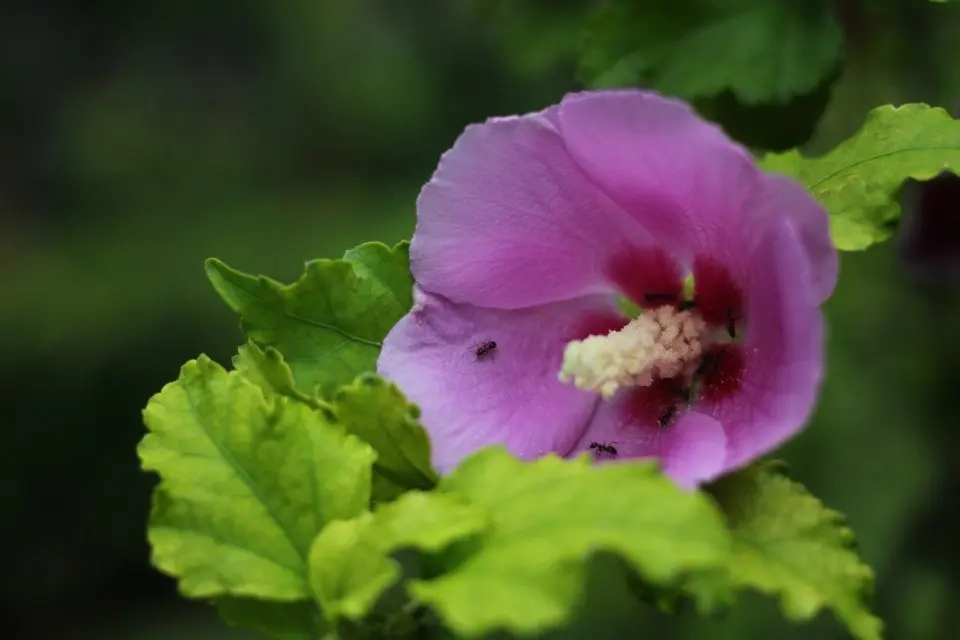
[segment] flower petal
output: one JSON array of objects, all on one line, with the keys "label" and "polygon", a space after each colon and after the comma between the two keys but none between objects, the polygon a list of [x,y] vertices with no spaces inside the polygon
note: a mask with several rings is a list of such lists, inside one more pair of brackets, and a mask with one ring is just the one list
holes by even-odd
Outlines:
[{"label": "flower petal", "polygon": [[[581,436],[597,404],[597,396],[558,381],[564,346],[603,319],[619,315],[611,297],[595,296],[508,311],[458,304],[417,289],[414,309],[399,322],[386,337],[377,367],[380,374],[396,383],[421,410],[421,419],[431,439],[433,465],[442,473],[450,471],[463,457],[484,446],[502,443],[516,456],[529,460],[550,452],[566,453]],[[496,342],[496,348],[478,359],[476,346],[491,341]]]},{"label": "flower petal", "polygon": [[811,282],[812,276],[800,232],[787,221],[781,221],[757,247],[751,258],[747,288],[747,321],[745,341],[742,345],[744,363],[738,392],[714,403],[703,402],[697,408],[708,413],[723,425],[728,441],[725,471],[733,470],[776,448],[802,428],[813,410],[823,374],[825,324]]},{"label": "flower petal", "polygon": [[564,98],[559,109],[560,129],[570,154],[597,185],[654,236],[666,248],[686,261],[710,248],[729,247],[731,257],[737,257],[737,229],[743,207],[758,186],[760,174],[746,150],[732,142],[719,128],[703,120],[684,103],[649,92],[634,90],[574,93]]},{"label": "flower petal", "polygon": [[745,257],[776,222],[786,217],[797,228],[812,269],[814,290],[820,303],[833,291],[837,277],[837,254],[830,238],[827,213],[798,183],[784,176],[759,172],[747,151],[729,139],[719,128],[701,119],[686,104],[648,92],[628,90],[605,92],[588,92],[567,96],[560,105],[558,122],[569,152],[591,179],[670,251],[690,261],[695,255],[706,255],[730,271],[735,281],[746,279]]},{"label": "flower petal", "polygon": [[650,243],[641,226],[603,194],[590,181],[569,156],[554,124],[555,114],[544,112],[522,116],[492,119],[483,124],[470,126],[442,158],[438,168],[418,197],[417,226],[411,244],[412,273],[423,288],[457,302],[497,308],[514,309],[611,290],[606,277],[614,253]]},{"label": "flower petal", "polygon": [[748,206],[744,227],[764,235],[772,222],[785,218],[795,227],[809,263],[815,300],[820,304],[829,297],[836,285],[838,274],[838,254],[830,236],[828,214],[800,184],[787,177],[774,174],[764,174],[762,186]]},{"label": "flower petal", "polygon": [[628,390],[601,405],[587,430],[570,455],[589,452],[602,461],[615,459],[590,447],[591,443],[613,444],[617,451],[616,459],[633,458],[657,458],[664,472],[681,486],[691,488],[715,478],[721,473],[726,455],[726,439],[722,425],[712,418],[694,411],[681,412],[669,427],[663,428],[656,424],[643,424],[637,422],[628,407],[632,391]]}]

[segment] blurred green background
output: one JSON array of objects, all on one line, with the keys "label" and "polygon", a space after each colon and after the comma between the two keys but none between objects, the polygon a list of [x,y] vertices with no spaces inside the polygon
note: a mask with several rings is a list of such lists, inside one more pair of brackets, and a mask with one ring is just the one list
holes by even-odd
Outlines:
[{"label": "blurred green background", "polygon": [[[575,87],[570,3],[538,3],[532,19],[502,11],[477,12],[465,1],[316,0],[309,2],[89,0],[6,3],[0,23],[0,293],[0,382],[7,416],[0,477],[6,512],[0,549],[0,619],[2,638],[251,638],[224,626],[205,605],[179,600],[172,582],[149,568],[144,533],[151,479],[139,471],[134,447],[143,433],[139,411],[185,361],[203,352],[226,364],[241,338],[236,320],[207,285],[201,261],[214,255],[241,269],[291,281],[308,258],[333,257],[362,240],[396,241],[411,234],[418,189],[465,125],[491,116],[540,109]],[[922,640],[960,638],[960,525],[953,497],[960,494],[960,432],[953,423],[960,410],[960,316],[955,277],[945,266],[924,264],[923,249],[902,252],[895,241],[861,254],[843,255],[841,285],[826,309],[832,325],[829,375],[815,422],[784,451],[796,476],[833,507],[847,514],[866,558],[878,571],[877,606],[889,625],[888,637]],[[856,129],[868,108],[884,102],[924,101],[960,106],[960,7],[938,6],[924,0],[838,1],[850,44],[847,65],[811,146],[823,150]],[[686,638],[843,638],[843,633],[828,615],[803,628],[789,626],[770,601],[749,598],[722,620],[699,620],[642,614],[627,637]],[[613,597],[588,605],[586,619],[612,618]],[[958,207],[956,196],[936,204],[951,217]],[[923,207],[906,211],[922,223]]]}]

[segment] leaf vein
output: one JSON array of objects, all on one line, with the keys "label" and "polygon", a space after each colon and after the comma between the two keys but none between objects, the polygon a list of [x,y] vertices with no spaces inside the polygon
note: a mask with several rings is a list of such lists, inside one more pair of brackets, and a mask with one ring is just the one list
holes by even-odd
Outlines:
[{"label": "leaf vein", "polygon": [[[215,437],[203,419],[191,393],[187,393],[187,399],[192,414],[209,440],[213,443],[223,458],[236,473],[240,479],[256,500],[263,504],[268,515],[278,527],[298,557],[306,564],[307,558],[306,551],[301,549],[294,541],[292,534],[276,513],[270,503],[265,497],[260,488],[240,465],[229,450]],[[277,417],[274,412],[269,418],[269,422],[272,427]]]},{"label": "leaf vein", "polygon": [[839,175],[856,167],[872,162],[888,158],[903,153],[930,151],[936,150],[949,151],[960,151],[960,147],[949,145],[932,145],[928,146],[922,146],[899,149],[880,154],[867,158],[862,159],[846,165],[826,175],[810,185],[810,189],[815,189],[823,183],[832,179]]}]

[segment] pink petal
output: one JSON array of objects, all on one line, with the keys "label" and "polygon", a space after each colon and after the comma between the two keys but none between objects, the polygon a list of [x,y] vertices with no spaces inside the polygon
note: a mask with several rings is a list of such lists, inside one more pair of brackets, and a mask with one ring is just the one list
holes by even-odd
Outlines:
[{"label": "pink petal", "polygon": [[[582,434],[597,404],[597,396],[558,381],[564,347],[569,340],[583,337],[583,331],[600,326],[608,329],[611,316],[619,315],[611,298],[596,296],[516,310],[496,310],[460,304],[417,290],[414,308],[387,335],[377,366],[380,374],[398,384],[411,401],[420,406],[422,422],[431,437],[433,465],[442,473],[448,472],[465,456],[484,446],[502,443],[516,456],[529,460],[550,452],[566,453]],[[475,356],[476,345],[495,340],[497,348],[481,360]]]},{"label": "pink petal", "polygon": [[703,401],[697,408],[708,413],[723,425],[728,441],[725,471],[735,469],[774,449],[799,431],[807,421],[814,407],[823,374],[824,322],[811,281],[810,267],[799,232],[787,221],[781,221],[763,240],[750,258],[747,291],[746,335],[742,348],[744,364],[739,391],[713,405]]},{"label": "pink petal", "polygon": [[720,129],[697,116],[686,104],[648,92],[632,90],[570,94],[560,103],[559,114],[561,133],[573,158],[603,191],[635,218],[667,249],[687,260],[706,250],[726,249],[731,259],[738,258],[737,227],[743,208],[759,185],[760,175],[747,151],[729,140]]},{"label": "pink petal", "polygon": [[765,173],[761,190],[757,192],[748,207],[743,230],[768,230],[771,223],[786,217],[795,228],[809,262],[815,301],[820,304],[829,297],[836,285],[838,274],[838,254],[829,234],[829,220],[826,212],[801,185],[788,177]]},{"label": "pink petal", "polygon": [[590,449],[590,443],[613,443],[617,451],[616,459],[643,458],[657,458],[664,472],[681,486],[690,488],[713,479],[721,473],[726,455],[726,437],[720,423],[710,417],[694,411],[679,413],[671,425],[665,428],[655,424],[638,423],[628,408],[630,391],[625,391],[608,402],[602,403],[586,432],[572,450],[570,456],[588,452],[601,461],[614,459],[613,457]]},{"label": "pink petal", "polygon": [[524,116],[491,119],[484,124],[470,126],[443,157],[433,177],[423,189],[418,200],[418,222],[411,246],[411,261],[414,277],[423,288],[457,302],[497,308],[514,309],[611,290],[606,277],[613,255],[650,242],[640,225],[598,190],[571,159],[555,126],[555,114],[548,111]]}]

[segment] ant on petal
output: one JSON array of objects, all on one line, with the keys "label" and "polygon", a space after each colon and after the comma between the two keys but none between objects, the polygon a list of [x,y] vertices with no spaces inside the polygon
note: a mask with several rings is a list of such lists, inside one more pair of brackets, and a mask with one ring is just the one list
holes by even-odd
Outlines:
[{"label": "ant on petal", "polygon": [[614,457],[618,455],[618,451],[612,442],[611,443],[591,442],[588,448],[595,450],[597,455],[604,454],[608,454],[614,456]]},{"label": "ant on petal", "polygon": [[473,347],[475,357],[478,361],[486,359],[493,356],[497,348],[497,342],[490,340],[478,344]]}]

